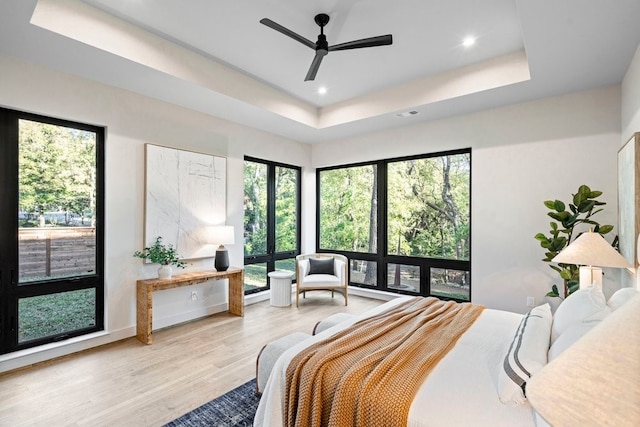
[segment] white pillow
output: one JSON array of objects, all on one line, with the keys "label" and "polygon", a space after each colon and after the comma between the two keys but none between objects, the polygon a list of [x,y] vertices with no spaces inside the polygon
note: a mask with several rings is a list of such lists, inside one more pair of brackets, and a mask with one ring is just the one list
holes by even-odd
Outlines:
[{"label": "white pillow", "polygon": [[614,311],[623,305],[630,299],[634,297],[634,296],[638,294],[638,290],[636,288],[626,287],[627,288],[622,288],[616,291],[610,298],[607,302],[607,306],[611,309],[612,313]]},{"label": "white pillow", "polygon": [[609,314],[611,310],[606,304],[606,300],[601,288],[595,285],[590,286],[579,290],[570,295],[560,304],[553,317],[553,322],[551,332],[551,339],[552,343],[556,341],[560,335],[572,325],[581,322],[586,323],[593,322],[597,323]]},{"label": "white pillow", "polygon": [[523,404],[526,400],[525,391],[526,383],[533,374],[546,365],[549,347],[552,316],[549,304],[545,304],[534,308],[524,316],[517,330],[513,340],[503,362],[503,366],[499,373],[498,384],[498,394],[501,402],[511,406]]},{"label": "white pillow", "polygon": [[561,353],[572,345],[593,328],[598,322],[579,322],[573,324],[558,337],[551,346],[548,353],[548,360],[549,362],[556,358]]}]

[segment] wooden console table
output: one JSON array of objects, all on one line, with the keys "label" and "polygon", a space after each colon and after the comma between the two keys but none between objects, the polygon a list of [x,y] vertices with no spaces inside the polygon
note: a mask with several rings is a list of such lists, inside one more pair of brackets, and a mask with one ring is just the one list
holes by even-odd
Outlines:
[{"label": "wooden console table", "polygon": [[228,279],[229,285],[229,313],[239,316],[244,316],[244,293],[243,270],[238,268],[231,267],[226,271],[219,272],[214,270],[182,274],[173,276],[169,279],[149,279],[137,281],[137,318],[136,333],[137,339],[143,343],[148,344],[152,344],[152,320],[153,292],[196,284],[211,280],[217,280]]}]

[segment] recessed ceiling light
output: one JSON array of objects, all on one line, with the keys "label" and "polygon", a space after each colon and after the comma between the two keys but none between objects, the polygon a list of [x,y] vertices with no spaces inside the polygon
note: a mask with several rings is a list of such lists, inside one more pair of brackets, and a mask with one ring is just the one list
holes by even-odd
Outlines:
[{"label": "recessed ceiling light", "polygon": [[471,36],[467,36],[469,37],[464,38],[462,44],[465,47],[469,47],[475,44],[476,40],[476,38]]},{"label": "recessed ceiling light", "polygon": [[322,86],[320,87],[319,87],[317,91],[319,93],[317,94],[323,95],[327,93],[327,88],[323,86]]}]

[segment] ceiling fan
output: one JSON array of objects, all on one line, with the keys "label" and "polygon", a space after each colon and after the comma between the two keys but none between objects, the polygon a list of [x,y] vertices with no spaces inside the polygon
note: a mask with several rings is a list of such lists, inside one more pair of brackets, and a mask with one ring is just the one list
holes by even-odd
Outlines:
[{"label": "ceiling fan", "polygon": [[390,34],[362,39],[329,46],[323,31],[324,26],[329,22],[330,17],[326,14],[317,14],[314,19],[316,24],[320,26],[320,33],[315,43],[281,25],[267,18],[263,18],[259,22],[315,50],[316,53],[304,81],[314,80],[323,59],[329,52],[336,51],[388,45],[392,45],[392,35]]}]

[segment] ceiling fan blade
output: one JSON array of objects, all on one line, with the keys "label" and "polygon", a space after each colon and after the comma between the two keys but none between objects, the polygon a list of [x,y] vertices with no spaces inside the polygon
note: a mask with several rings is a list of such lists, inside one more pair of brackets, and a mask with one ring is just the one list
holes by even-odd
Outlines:
[{"label": "ceiling fan blade", "polygon": [[317,44],[300,35],[277,23],[267,18],[262,18],[259,22],[266,26],[271,28],[299,42],[315,50]]},{"label": "ceiling fan blade", "polygon": [[326,57],[327,51],[323,50],[317,50],[314,58],[307,74],[304,81],[312,81],[314,80],[319,68],[324,56]]},{"label": "ceiling fan blade", "polygon": [[339,44],[331,46],[327,49],[330,51],[335,51],[352,49],[390,45],[392,44],[392,34],[387,35],[379,36],[357,40]]}]

